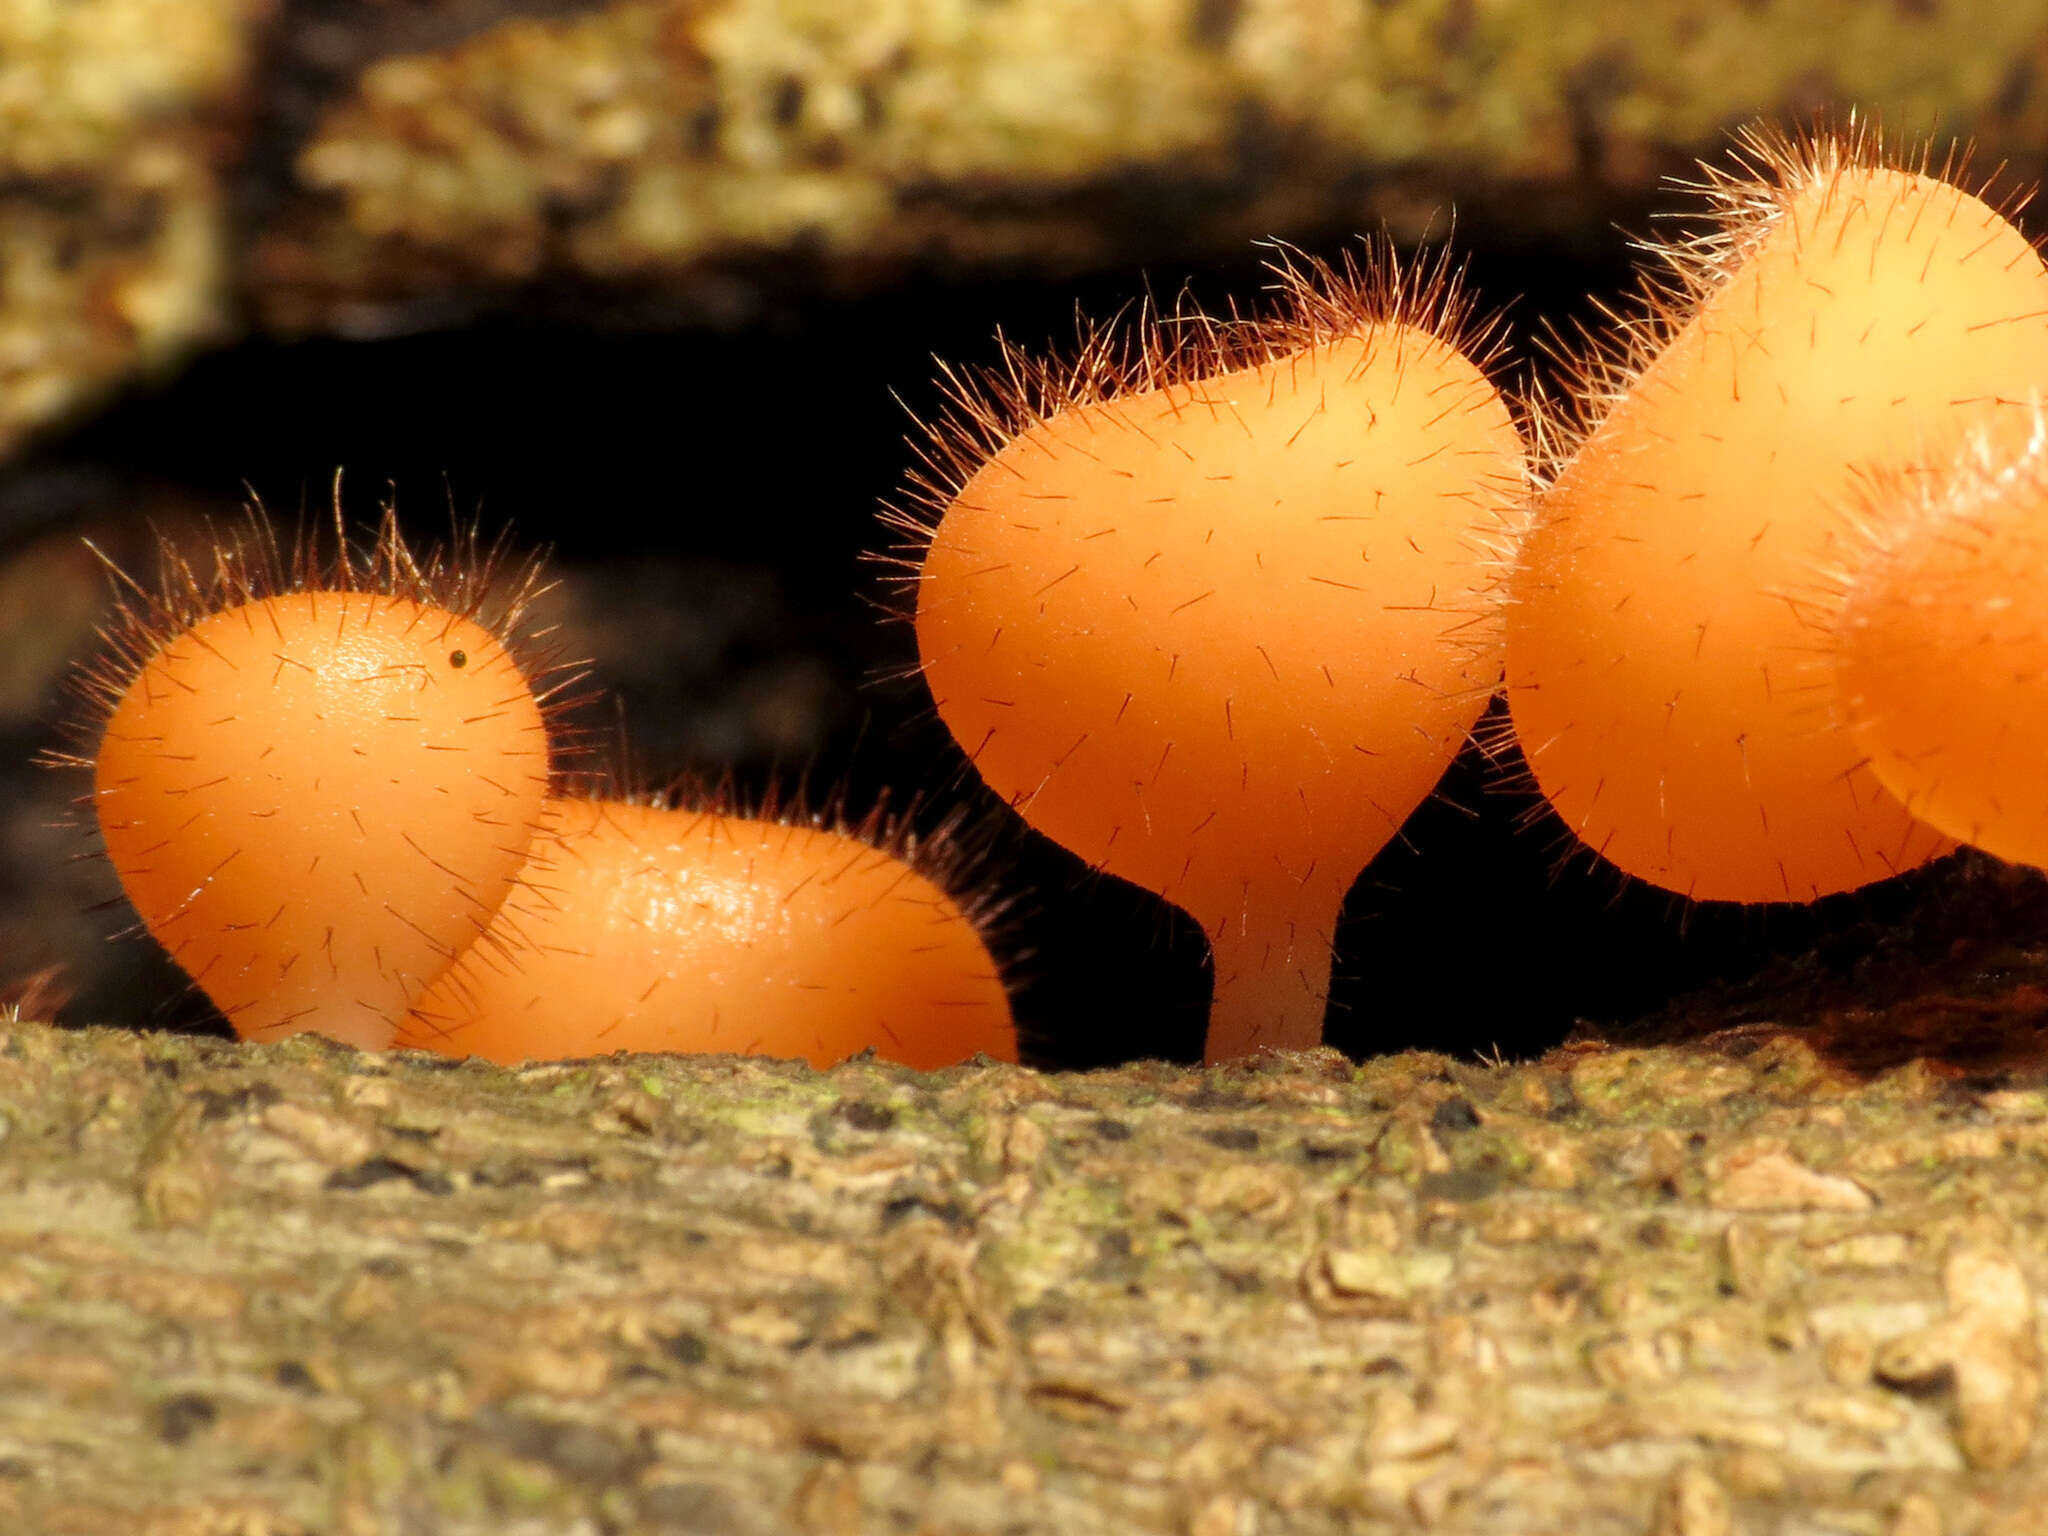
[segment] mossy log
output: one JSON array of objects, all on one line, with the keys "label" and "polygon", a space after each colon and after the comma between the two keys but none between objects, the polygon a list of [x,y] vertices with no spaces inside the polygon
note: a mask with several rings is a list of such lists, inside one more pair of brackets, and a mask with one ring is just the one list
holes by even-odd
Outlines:
[{"label": "mossy log", "polygon": [[[45,1533],[988,1533],[1774,1533],[2011,1536],[2044,1529],[2048,1460],[2037,1448],[2042,1328],[2032,1299],[2048,1278],[2048,1074],[2037,1065],[1975,1076],[1923,1060],[1859,1071],[1820,1034],[1751,1028],[1676,1047],[1569,1046],[1533,1063],[1484,1067],[1416,1053],[1357,1065],[1326,1051],[1202,1071],[1158,1064],[1073,1076],[978,1063],[927,1077],[863,1059],[824,1074],[760,1059],[625,1057],[512,1070],[294,1041],[274,1047],[15,1023],[0,1033],[0,1528]],[[2012,1038],[2039,1045],[2038,995],[2004,1003]]]}]

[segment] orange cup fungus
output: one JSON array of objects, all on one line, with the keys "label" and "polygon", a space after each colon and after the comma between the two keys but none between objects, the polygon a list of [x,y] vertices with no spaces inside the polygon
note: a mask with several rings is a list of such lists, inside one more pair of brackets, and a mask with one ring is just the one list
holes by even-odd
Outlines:
[{"label": "orange cup fungus", "polygon": [[822,1069],[870,1046],[885,1058],[924,1070],[953,1064],[976,1052],[1016,1061],[1015,1033],[997,969],[967,912],[928,875],[870,840],[875,824],[850,834],[817,825],[613,800],[552,800],[528,871],[486,935],[425,993],[400,1033],[400,1043],[509,1064],[618,1050],[740,1053],[802,1058]]},{"label": "orange cup fungus", "polygon": [[2039,415],[2023,453],[2001,452],[1979,437],[1943,464],[1871,477],[1857,499],[1868,544],[1847,563],[1833,633],[1840,708],[1850,736],[1875,777],[1912,815],[1943,833],[2009,860],[2048,867],[2048,799],[2042,795],[2042,766],[2048,763],[2048,625],[2038,596],[2048,584],[2048,424]]},{"label": "orange cup fungus", "polygon": [[933,515],[915,581],[917,649],[939,713],[984,779],[1034,826],[1097,866],[1181,904],[1206,928],[1215,962],[1208,1059],[1319,1043],[1336,915],[1352,879],[1438,781],[1482,709],[1500,673],[1496,573],[1516,534],[1525,476],[1518,427],[1483,369],[1492,353],[1441,266],[1419,278],[1387,263],[1370,275],[1282,269],[1283,314],[1263,323],[1180,316],[1125,337],[1095,336],[1065,368],[1008,356],[1006,372],[985,385],[955,380],[957,410],[918,489]]},{"label": "orange cup fungus", "polygon": [[483,931],[515,884],[549,789],[550,751],[546,709],[515,635],[535,578],[531,567],[498,599],[490,591],[496,552],[480,556],[472,543],[419,560],[407,549],[387,512],[367,565],[355,563],[344,542],[330,565],[304,544],[288,562],[264,536],[221,551],[209,580],[167,549],[165,593],[154,597],[135,585],[110,634],[114,654],[85,680],[101,711],[91,798],[108,855],[141,920],[245,1038],[271,1039],[309,1029],[371,1049],[386,1046],[416,995]]},{"label": "orange cup fungus", "polygon": [[1752,134],[1742,170],[1712,178],[1718,226],[1704,242],[1666,252],[1677,279],[1645,319],[1625,326],[1628,354],[1591,365],[1584,389],[1598,417],[1579,432],[1539,499],[1507,614],[1507,679],[1513,724],[1541,790],[1576,837],[1624,872],[1689,897],[1750,902],[1802,900],[1846,889],[1921,863],[1949,845],[1884,790],[1861,745],[1830,725],[1828,655],[1816,632],[1815,571],[1840,562],[1848,529],[1841,510],[1855,466],[1938,450],[1975,426],[2002,436],[2025,426],[2048,352],[2048,272],[2025,237],[1984,201],[1934,175],[1880,163],[1876,142],[1854,131],[1800,145]]}]

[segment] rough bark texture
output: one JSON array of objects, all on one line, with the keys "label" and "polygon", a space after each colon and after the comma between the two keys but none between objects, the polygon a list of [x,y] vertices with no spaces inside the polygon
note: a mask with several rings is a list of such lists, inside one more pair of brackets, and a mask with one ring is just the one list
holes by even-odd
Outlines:
[{"label": "rough bark texture", "polygon": [[254,31],[268,10],[262,0],[79,0],[59,6],[17,5],[0,10],[0,457],[31,429],[75,411],[120,382],[179,361],[195,344],[226,332],[231,305],[225,191],[218,171],[235,136],[232,120],[245,94]]},{"label": "rough bark texture", "polygon": [[1849,105],[1923,130],[1935,121],[2033,152],[2047,111],[2033,77],[2048,31],[2043,7],[1965,0],[1923,5],[1704,7],[1667,0],[1528,0],[1483,6],[1467,0],[1122,0],[1044,0],[1022,5],[823,0],[623,0],[581,17],[505,23],[453,46],[380,59],[323,107],[295,160],[295,191],[253,250],[252,288],[273,324],[314,328],[400,326],[540,280],[593,286],[616,301],[744,311],[779,283],[849,289],[918,267],[1051,273],[1169,253],[1183,259],[1281,233],[1392,223],[1404,235],[1446,230],[1451,206],[1516,232],[1584,233],[1745,118]]},{"label": "rough bark texture", "polygon": [[[1322,1052],[1205,1072],[1150,1064],[1080,1077],[974,1065],[929,1077],[861,1061],[828,1073],[735,1058],[622,1058],[511,1071],[293,1042],[276,1048],[17,1023],[0,1035],[0,1524],[32,1532],[676,1532],[1245,1533],[1379,1531],[2006,1535],[2043,1530],[2048,1461],[2037,1449],[2042,1333],[2033,1298],[2048,1277],[2048,1076],[2039,1065],[1972,1077],[1919,1060],[1865,1076],[1833,1054],[1828,1032],[1745,1031],[1686,1047],[1579,1046],[1495,1070],[1415,1054],[1358,1065]],[[2007,1043],[2039,1046],[2038,995],[2008,997]]]},{"label": "rough bark texture", "polygon": [[1034,0],[1031,4],[875,0],[84,0],[0,13],[0,453],[28,432],[240,325],[364,334],[447,324],[492,308],[545,306],[571,318],[734,320],[787,293],[849,293],[923,273],[1044,275],[1168,254],[1183,262],[1273,235],[1447,227],[1447,210],[1500,237],[1604,237],[1607,222],[1746,119],[1855,107],[1907,130],[1976,135],[1986,162],[2010,155],[2022,176],[2042,169],[2048,10],[2041,0],[1844,0],[1826,5],[1701,6],[1689,0]]}]

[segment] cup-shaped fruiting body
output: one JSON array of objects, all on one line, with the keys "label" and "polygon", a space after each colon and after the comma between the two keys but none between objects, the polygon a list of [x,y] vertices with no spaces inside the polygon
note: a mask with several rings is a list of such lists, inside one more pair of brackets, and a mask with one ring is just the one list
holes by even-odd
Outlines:
[{"label": "cup-shaped fruiting body", "polygon": [[862,834],[815,824],[616,800],[565,797],[551,802],[526,875],[487,935],[426,992],[399,1035],[402,1044],[511,1064],[632,1050],[798,1057],[821,1069],[870,1047],[886,1059],[925,1070],[954,1064],[977,1052],[1014,1062],[1017,1044],[1004,988],[973,920],[933,878]]},{"label": "cup-shaped fruiting body", "polygon": [[87,677],[105,712],[92,761],[94,807],[107,853],[142,922],[246,1039],[313,1031],[368,1048],[386,1047],[415,996],[482,932],[515,885],[549,789],[550,743],[544,708],[514,640],[534,575],[531,568],[495,598],[488,586],[494,559],[469,546],[415,560],[387,513],[371,561],[360,567],[343,547],[331,564],[305,548],[288,562],[263,537],[221,552],[216,573],[204,580],[175,558],[162,596],[134,591],[111,635],[115,655]]},{"label": "cup-shaped fruiting body", "polygon": [[2048,588],[2048,423],[2037,417],[2033,439],[2016,455],[1977,438],[1944,462],[1872,477],[1859,489],[1856,509],[1867,543],[1845,563],[1833,629],[1839,707],[1851,737],[1876,777],[1913,815],[1941,832],[2013,861],[2048,867],[2048,794],[2043,793],[2043,767],[2048,764],[2048,612],[2039,595]]},{"label": "cup-shaped fruiting body", "polygon": [[1471,328],[1445,270],[1405,276],[1389,263],[1373,274],[1283,271],[1286,314],[1274,322],[1175,320],[1126,340],[1094,339],[1071,368],[1036,367],[1016,357],[993,389],[960,388],[965,430],[942,436],[936,481],[921,488],[937,514],[915,588],[918,653],[939,713],[984,780],[1040,830],[1096,866],[1177,902],[1205,926],[1215,962],[1208,1059],[1319,1043],[1336,915],[1351,881],[1439,781],[1499,677],[1497,567],[1518,529],[1524,466],[1518,427],[1484,371],[1486,335]]},{"label": "cup-shaped fruiting body", "polygon": [[2021,426],[2048,353],[2048,273],[2025,237],[1985,202],[1939,177],[1878,163],[1878,146],[1855,134],[1802,146],[1751,139],[1756,167],[1717,180],[1718,233],[1671,255],[1681,286],[1633,327],[1634,355],[1594,364],[1584,384],[1598,419],[1578,439],[1539,501],[1509,605],[1507,679],[1514,728],[1544,795],[1579,840],[1626,873],[1692,898],[1759,902],[1813,899],[1920,864],[1948,846],[1880,787],[1855,743],[1830,724],[1831,677],[1814,622],[1814,571],[1838,561],[1847,529],[1841,508],[1857,466],[1939,448],[1976,424],[2003,434]]}]

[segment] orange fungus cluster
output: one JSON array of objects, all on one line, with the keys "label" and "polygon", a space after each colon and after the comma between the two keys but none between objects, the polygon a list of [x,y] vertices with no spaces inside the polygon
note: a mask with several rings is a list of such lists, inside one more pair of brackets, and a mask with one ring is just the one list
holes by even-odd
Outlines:
[{"label": "orange fungus cluster", "polygon": [[866,1048],[918,1067],[945,1066],[979,1050],[1014,1060],[1016,1044],[1004,990],[975,924],[933,878],[938,866],[879,823],[855,830],[644,805],[551,798],[558,770],[551,742],[560,684],[522,629],[537,571],[496,583],[496,557],[469,545],[416,560],[388,513],[369,561],[280,556],[264,536],[222,549],[217,574],[205,580],[173,555],[162,595],[133,590],[113,634],[113,654],[86,679],[99,704],[91,797],[108,855],[143,923],[246,1039],[313,1031],[375,1050],[396,1043],[514,1062],[618,1050],[740,1051],[802,1057],[822,1068]]},{"label": "orange fungus cluster", "polygon": [[2048,272],[2024,236],[1983,201],[1937,177],[1870,162],[1853,144],[1826,144],[1809,153],[1775,155],[1769,182],[1726,182],[1716,234],[1681,271],[1691,291],[1644,321],[1636,348],[1592,400],[1593,419],[1549,480],[1516,577],[1508,619],[1507,686],[1516,731],[1541,789],[1578,838],[1627,873],[1692,898],[1751,902],[1803,900],[1854,887],[1923,862],[1949,845],[1886,790],[1857,743],[1835,726],[1818,572],[1842,556],[1847,502],[1861,472],[1904,455],[1940,450],[1970,430],[2021,433],[2048,343]]},{"label": "orange fungus cluster", "polygon": [[[1336,914],[1353,879],[1432,789],[1501,685],[1532,783],[1576,842],[1627,875],[1701,901],[1807,901],[1923,863],[1963,839],[2012,859],[2048,864],[2047,748],[2048,426],[2039,402],[2048,347],[2048,267],[2004,214],[1926,163],[1902,167],[1855,125],[1802,140],[1752,133],[1732,170],[1710,173],[1705,233],[1659,249],[1644,308],[1586,349],[1562,408],[1501,392],[1499,327],[1476,323],[1446,266],[1280,264],[1275,313],[1219,322],[1190,311],[1090,335],[1060,364],[1012,353],[987,377],[959,376],[902,525],[921,674],[966,758],[994,793],[1089,864],[1175,901],[1202,922],[1215,960],[1209,1060],[1319,1041]],[[396,1042],[508,1062],[613,1049],[767,1052],[827,1065],[865,1047],[918,1067],[1016,1052],[1010,1010],[972,912],[901,835],[566,793],[549,749],[553,686],[517,635],[533,574],[487,597],[488,558],[412,558],[388,521],[368,566],[229,558],[210,583],[183,571],[162,596],[131,604],[94,684],[104,723],[90,764],[105,843],[143,920],[246,1036],[314,1029],[372,1047]]]}]

